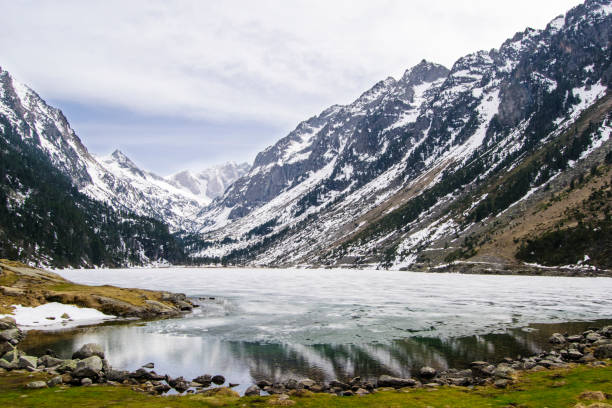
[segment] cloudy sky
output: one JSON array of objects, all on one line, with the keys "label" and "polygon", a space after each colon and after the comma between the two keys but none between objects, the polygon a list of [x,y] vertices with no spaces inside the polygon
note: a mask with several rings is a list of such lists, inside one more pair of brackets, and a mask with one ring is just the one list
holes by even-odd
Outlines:
[{"label": "cloudy sky", "polygon": [[424,58],[450,67],[458,57],[480,49],[497,48],[507,38],[527,27],[542,28],[552,19],[580,2],[576,0],[376,0],[341,0],[107,1],[28,1],[0,0],[0,66],[37,91],[45,100],[62,109],[89,150],[97,154],[108,154],[118,147],[142,166],[164,175],[186,168],[200,168],[230,160],[252,162],[256,153],[288,133],[297,123],[336,103],[347,103],[387,75],[397,77]]}]

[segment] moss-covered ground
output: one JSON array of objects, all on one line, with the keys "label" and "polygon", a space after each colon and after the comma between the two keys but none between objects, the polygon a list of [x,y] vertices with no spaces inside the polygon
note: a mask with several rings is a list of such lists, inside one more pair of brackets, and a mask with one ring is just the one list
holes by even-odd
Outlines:
[{"label": "moss-covered ground", "polygon": [[[580,394],[586,391],[601,391],[606,394],[612,394],[612,365],[603,367],[575,366],[570,368],[528,373],[524,373],[515,384],[506,389],[497,389],[491,386],[470,389],[459,387],[443,387],[434,390],[426,389],[413,389],[405,391],[385,391],[362,397],[340,397],[323,394],[319,394],[303,398],[291,397],[295,402],[295,407],[435,407],[471,408],[486,407],[547,407],[552,408],[573,407],[580,403],[586,406],[603,401],[580,400]],[[89,387],[53,388],[38,390],[28,390],[23,387],[26,383],[43,377],[43,374],[16,373],[0,374],[0,407],[64,408],[69,407],[216,407],[260,407],[271,406],[270,401],[275,397],[244,397],[240,398],[224,396],[206,397],[197,395],[185,396],[152,396],[133,391],[128,387],[94,386]]]}]

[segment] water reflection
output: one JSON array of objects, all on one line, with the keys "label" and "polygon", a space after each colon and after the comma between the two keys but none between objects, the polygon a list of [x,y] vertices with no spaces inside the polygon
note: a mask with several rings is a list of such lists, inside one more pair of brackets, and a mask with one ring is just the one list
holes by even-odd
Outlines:
[{"label": "water reflection", "polygon": [[547,340],[553,332],[580,332],[592,326],[599,326],[612,323],[609,319],[603,321],[554,324],[535,324],[526,329],[511,329],[503,333],[446,338],[426,337],[413,337],[394,341],[387,344],[372,343],[358,344],[317,344],[311,345],[284,343],[266,343],[242,341],[229,341],[207,336],[193,336],[159,333],[152,333],[143,323],[113,324],[55,332],[29,332],[23,346],[26,351],[35,354],[43,354],[47,348],[51,348],[66,359],[84,343],[95,342],[103,346],[112,365],[116,368],[134,370],[149,362],[154,362],[156,372],[173,376],[181,375],[190,379],[202,374],[223,374],[231,382],[241,384],[238,390],[242,391],[256,380],[265,379],[279,381],[291,378],[310,378],[320,381],[329,381],[336,378],[346,380],[358,375],[371,380],[382,374],[398,376],[409,376],[423,365],[428,365],[439,369],[467,367],[471,361],[480,360],[496,361],[506,357],[514,357],[536,353],[548,347]]}]

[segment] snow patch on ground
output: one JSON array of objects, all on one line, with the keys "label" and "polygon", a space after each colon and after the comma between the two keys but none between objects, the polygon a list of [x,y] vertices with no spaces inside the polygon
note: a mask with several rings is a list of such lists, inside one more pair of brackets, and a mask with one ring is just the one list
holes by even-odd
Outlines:
[{"label": "snow patch on ground", "polygon": [[[55,330],[62,328],[76,327],[82,325],[96,324],[108,320],[117,318],[111,315],[107,315],[95,309],[89,308],[81,308],[77,306],[53,302],[34,307],[29,307],[18,305],[14,305],[14,315],[0,315],[0,317],[13,317],[22,329]],[[68,318],[64,314],[69,316]]]}]

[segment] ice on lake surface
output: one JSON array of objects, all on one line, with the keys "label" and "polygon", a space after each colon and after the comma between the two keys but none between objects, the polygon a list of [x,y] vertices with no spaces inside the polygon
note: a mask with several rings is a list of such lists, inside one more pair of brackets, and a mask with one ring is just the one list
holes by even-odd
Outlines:
[{"label": "ice on lake surface", "polygon": [[[129,369],[154,360],[157,373],[188,376],[222,373],[232,382],[240,382],[245,388],[256,378],[275,379],[309,377],[316,379],[346,378],[352,375],[375,376],[383,373],[406,375],[425,363],[439,368],[462,366],[474,360],[535,352],[544,345],[549,332],[572,328],[565,322],[582,322],[612,318],[612,279],[517,276],[496,276],[352,270],[200,268],[157,268],[159,269],[61,270],[56,272],[75,282],[92,285],[108,284],[184,293],[199,300],[201,307],[186,318],[90,328],[78,331],[69,339],[39,334],[40,341],[32,343],[32,347],[54,344],[66,353],[91,340],[103,344],[114,366]],[[534,323],[546,323],[535,332],[520,329]],[[577,330],[584,330],[589,324],[575,324]]]}]

